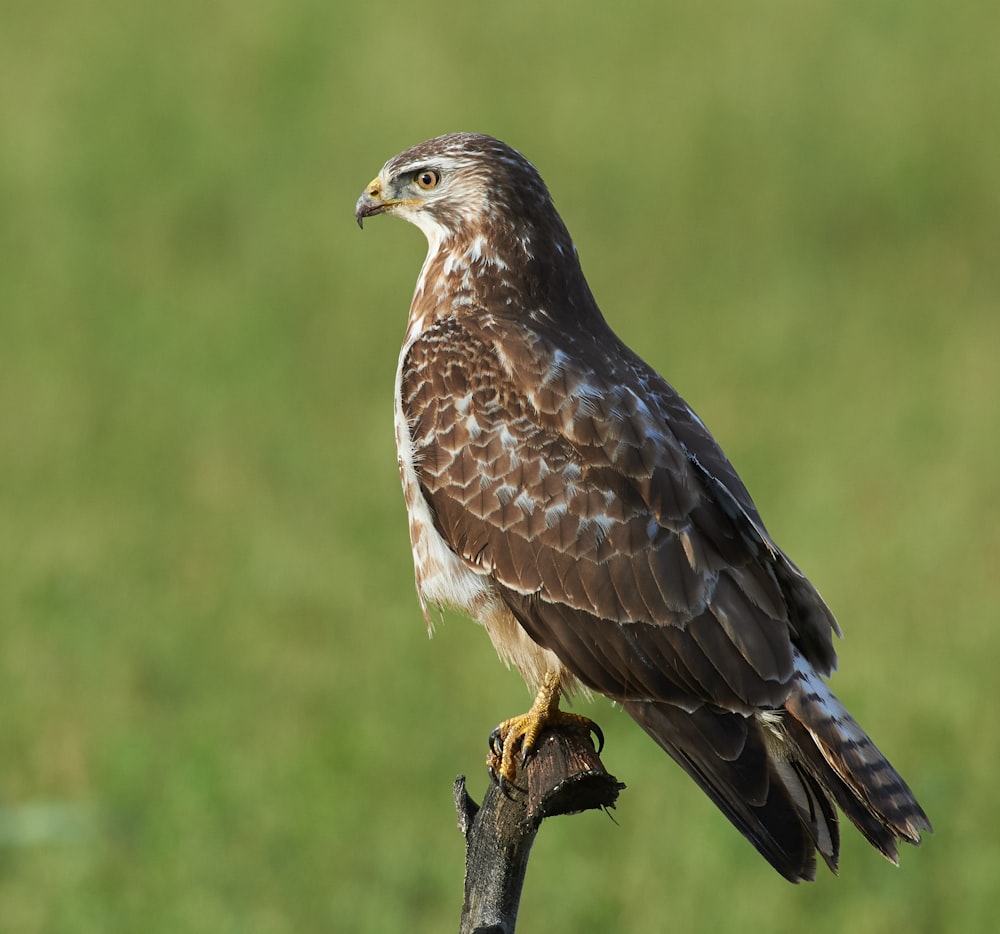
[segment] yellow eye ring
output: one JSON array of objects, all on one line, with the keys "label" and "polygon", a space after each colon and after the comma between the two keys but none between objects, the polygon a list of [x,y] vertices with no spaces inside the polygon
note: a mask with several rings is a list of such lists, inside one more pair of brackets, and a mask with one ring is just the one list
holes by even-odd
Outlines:
[{"label": "yellow eye ring", "polygon": [[438,172],[432,169],[426,169],[415,173],[414,180],[420,189],[430,190],[436,187],[440,181],[440,176]]}]

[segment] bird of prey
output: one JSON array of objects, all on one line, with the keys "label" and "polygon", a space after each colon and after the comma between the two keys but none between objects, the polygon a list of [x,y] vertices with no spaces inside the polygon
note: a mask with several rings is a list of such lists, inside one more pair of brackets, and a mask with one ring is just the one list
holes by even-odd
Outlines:
[{"label": "bird of prey", "polygon": [[558,709],[560,694],[583,688],[615,700],[682,767],[779,873],[793,882],[814,878],[817,852],[835,872],[840,848],[836,804],[885,858],[897,863],[897,839],[917,845],[930,822],[905,783],[826,684],[836,660],[832,636],[840,634],[836,620],[811,583],[770,537],[745,486],[705,425],[670,385],[619,339],[606,322],[585,280],[576,249],[537,170],[520,153],[490,136],[459,132],[427,140],[390,159],[356,202],[356,218],[393,214],[422,229],[429,246],[412,301],[395,383],[395,431],[420,603],[457,606],[483,625],[500,655],[538,692],[530,712],[499,725],[492,762],[507,781],[546,725],[590,723]]}]

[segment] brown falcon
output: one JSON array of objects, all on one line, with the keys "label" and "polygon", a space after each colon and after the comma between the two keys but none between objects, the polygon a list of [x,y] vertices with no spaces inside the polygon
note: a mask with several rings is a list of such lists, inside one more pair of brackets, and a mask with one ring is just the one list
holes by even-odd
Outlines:
[{"label": "brown falcon", "polygon": [[461,133],[428,140],[390,159],[356,202],[357,220],[387,212],[420,227],[430,244],[413,297],[395,385],[396,440],[421,603],[457,606],[482,623],[501,657],[516,666],[538,695],[530,713],[500,725],[496,766],[508,780],[545,725],[571,718],[557,709],[560,693],[583,687],[617,701],[695,781],[776,869],[792,882],[814,878],[817,851],[835,871],[840,847],[836,804],[882,854],[897,862],[897,839],[916,844],[930,824],[908,787],[828,687],[838,623],[814,587],[769,536],[748,491],[707,428],[667,382],[623,343],[608,326],[584,278],[577,251],[537,170],[518,152],[489,136]]}]

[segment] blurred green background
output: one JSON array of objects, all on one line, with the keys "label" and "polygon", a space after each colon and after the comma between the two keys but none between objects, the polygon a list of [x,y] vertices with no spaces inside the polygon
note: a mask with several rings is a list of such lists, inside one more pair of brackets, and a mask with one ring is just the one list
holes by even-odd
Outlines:
[{"label": "blurred green background", "polygon": [[525,888],[519,931],[991,931],[1000,907],[999,728],[995,725],[1000,483],[1000,75],[996,3],[833,2],[443,3],[419,8],[395,1],[5,3],[0,14],[0,929],[7,933],[441,931],[457,928],[463,858],[450,789],[460,771],[482,795],[487,731],[530,700],[478,628],[450,614],[429,642],[416,600],[392,435],[391,389],[410,293],[426,248],[417,230],[379,218],[358,232],[353,201],[387,158],[419,140],[457,128],[491,132],[523,150],[541,169],[575,238],[592,286],[613,326],[680,389],[723,441],[776,537],[823,591],[846,630],[835,687],[917,791],[938,831],[896,871],[846,828],[841,876],[794,888],[780,879],[625,715],[601,701],[588,708],[609,736],[605,764],[628,785],[613,821],[598,813],[548,822],[538,839]]}]

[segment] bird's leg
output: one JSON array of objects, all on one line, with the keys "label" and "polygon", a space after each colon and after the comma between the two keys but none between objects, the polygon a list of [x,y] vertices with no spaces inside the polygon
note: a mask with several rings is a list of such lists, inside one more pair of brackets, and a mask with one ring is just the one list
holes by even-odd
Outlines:
[{"label": "bird's leg", "polygon": [[529,711],[500,723],[490,734],[490,754],[487,759],[487,765],[493,773],[498,775],[501,783],[513,783],[519,760],[522,766],[534,749],[541,733],[546,729],[555,728],[594,734],[598,741],[598,754],[603,746],[603,734],[595,722],[583,716],[559,710],[560,685],[558,672],[548,671]]}]

